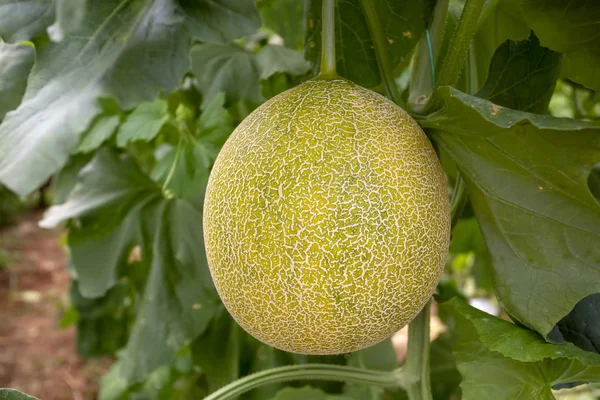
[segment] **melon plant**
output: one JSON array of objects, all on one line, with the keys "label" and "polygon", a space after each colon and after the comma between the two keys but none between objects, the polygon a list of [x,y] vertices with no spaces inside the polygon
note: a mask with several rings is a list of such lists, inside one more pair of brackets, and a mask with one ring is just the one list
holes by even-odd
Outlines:
[{"label": "melon plant", "polygon": [[[596,398],[600,371],[600,246],[600,65],[598,61],[600,10],[595,2],[583,0],[198,0],[0,0],[0,184],[23,198],[51,180],[52,205],[39,223],[45,228],[65,223],[68,261],[73,283],[60,326],[77,326],[77,350],[82,357],[112,356],[115,364],[102,381],[98,397],[103,400],[144,399],[268,400],[315,399],[357,400],[546,399],[571,394]],[[15,391],[0,389],[0,397],[23,397]]]},{"label": "melon plant", "polygon": [[336,354],[353,352],[372,345],[392,335],[414,318],[432,295],[446,262],[449,242],[450,218],[446,178],[433,148],[417,123],[405,111],[384,97],[341,78],[311,80],[272,98],[248,116],[234,131],[219,154],[211,173],[204,204],[204,235],[210,271],[222,301],[238,323],[255,337],[278,349],[305,354]]}]

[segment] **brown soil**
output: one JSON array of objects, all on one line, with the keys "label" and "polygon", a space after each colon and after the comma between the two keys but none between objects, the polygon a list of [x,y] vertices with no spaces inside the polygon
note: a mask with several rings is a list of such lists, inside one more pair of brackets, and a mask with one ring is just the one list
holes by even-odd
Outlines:
[{"label": "brown soil", "polygon": [[98,381],[110,365],[110,360],[97,360],[87,361],[79,358],[76,352],[74,326],[64,330],[58,326],[61,315],[67,304],[70,280],[66,265],[65,253],[59,242],[62,232],[58,230],[49,231],[39,228],[37,224],[42,215],[41,212],[34,212],[23,218],[17,225],[0,230],[0,246],[9,252],[8,268],[0,269],[0,387],[14,388],[43,400],[84,400],[97,398]]}]

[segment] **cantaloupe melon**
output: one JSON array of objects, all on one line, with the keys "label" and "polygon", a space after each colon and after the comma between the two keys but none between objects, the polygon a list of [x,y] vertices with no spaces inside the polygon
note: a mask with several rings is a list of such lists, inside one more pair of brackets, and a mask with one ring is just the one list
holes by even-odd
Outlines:
[{"label": "cantaloupe melon", "polygon": [[446,178],[432,146],[419,126],[406,112],[382,96],[342,79],[325,80],[317,79],[304,83],[269,100],[248,116],[235,130],[222,149],[211,172],[204,205],[204,236],[210,271],[222,301],[235,320],[254,337],[279,349],[302,354],[336,354],[352,352],[380,342],[404,326],[417,315],[434,291],[447,258],[450,233],[450,217]]}]

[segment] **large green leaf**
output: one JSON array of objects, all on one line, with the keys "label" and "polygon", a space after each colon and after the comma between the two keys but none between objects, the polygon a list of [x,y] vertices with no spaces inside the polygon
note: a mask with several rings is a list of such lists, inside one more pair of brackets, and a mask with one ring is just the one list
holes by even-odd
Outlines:
[{"label": "large green leaf", "polygon": [[[336,5],[336,37],[337,71],[340,75],[364,87],[374,87],[379,85],[381,81],[374,49],[369,28],[361,7],[360,0],[337,0]],[[380,0],[372,0],[380,23],[375,29],[381,29],[388,43],[387,50],[389,52],[392,68],[396,67],[412,50],[424,32],[428,22],[427,18],[433,7],[434,1],[430,0],[400,1]],[[305,57],[312,63],[314,74],[318,73],[321,56],[321,18],[322,0],[311,0],[307,9],[306,18],[307,31],[305,41]]]},{"label": "large green leaf", "polygon": [[0,127],[0,180],[20,195],[26,195],[42,183],[65,163],[69,152],[77,143],[80,135],[100,111],[97,96],[112,96],[118,99],[122,108],[129,109],[142,101],[154,98],[158,92],[171,90],[179,83],[188,66],[188,50],[190,43],[182,12],[174,0],[149,0],[133,2],[124,2],[116,0],[96,0],[90,2],[87,17],[80,29],[58,44],[41,48],[22,104],[6,118]]},{"label": "large green leaf", "polygon": [[600,382],[600,355],[588,352],[571,345],[559,345],[549,344],[535,332],[522,328],[478,310],[456,299],[440,305],[446,312],[450,312],[455,319],[455,326],[458,338],[453,348],[459,370],[463,376],[461,387],[464,400],[488,398],[499,399],[554,399],[551,389],[554,384],[580,382]]},{"label": "large green leaf", "polygon": [[600,205],[592,195],[587,185],[588,174],[600,158],[600,124],[526,113],[505,108],[479,98],[467,95],[451,88],[445,87],[439,90],[444,103],[444,109],[420,121],[424,127],[431,129],[433,140],[455,160],[466,181],[470,199],[492,256],[494,289],[501,303],[514,318],[546,336],[557,322],[565,316],[583,297],[600,291],[600,249],[597,245],[600,239]]},{"label": "large green leaf", "polygon": [[21,392],[14,389],[12,389],[0,388],[0,400],[38,400],[37,398],[27,395]]},{"label": "large green leaf", "polygon": [[16,42],[26,40],[30,40],[42,34],[45,34],[47,26],[53,23],[55,12],[54,0],[39,0],[35,1],[17,0],[0,0],[0,38],[10,42]]},{"label": "large green leaf", "polygon": [[195,38],[205,42],[212,42],[225,43],[254,32],[259,28],[261,23],[259,14],[254,0],[208,0],[199,2],[196,0],[180,0],[179,2],[186,13],[186,23]]},{"label": "large green leaf", "polygon": [[310,66],[300,53],[291,49],[281,46],[265,45],[257,56],[257,61],[261,71],[260,79],[267,79],[277,72],[289,73],[291,75],[302,75],[308,72],[310,68]]},{"label": "large green leaf", "polygon": [[540,39],[542,45],[559,52],[565,53],[565,71],[567,76],[573,80],[595,90],[600,90],[600,36],[597,31],[600,23],[600,2],[585,0],[523,0],[523,11],[525,19]]},{"label": "large green leaf", "polygon": [[594,294],[583,299],[576,305],[571,313],[570,313],[559,322],[549,336],[553,341],[560,342],[567,341],[585,350],[593,352],[600,353],[600,294]]},{"label": "large green leaf", "polygon": [[536,36],[532,34],[528,40],[516,42],[508,40],[497,49],[492,59],[487,80],[476,96],[487,99],[498,105],[518,110],[544,114],[548,112],[548,105],[553,94],[560,71],[562,55],[540,45]]},{"label": "large green leaf", "polygon": [[27,79],[34,62],[35,54],[35,49],[30,44],[19,44],[11,45],[0,40],[0,122],[8,111],[15,109],[21,101],[27,84]]},{"label": "large green leaf", "polygon": [[[128,344],[121,358],[121,374],[129,384],[138,382],[158,367],[170,362],[179,349],[203,332],[215,311],[218,299],[211,280],[204,252],[201,212],[183,200],[161,198],[161,188],[146,176],[127,158],[105,150],[100,151],[80,175],[80,181],[64,204],[50,208],[40,225],[50,227],[63,220],[72,219],[69,245],[82,294],[91,297],[101,296],[114,285],[120,276],[127,276],[131,281],[141,263],[149,268],[138,303],[137,314]],[[127,260],[134,244],[140,245],[142,262],[132,265]]]}]

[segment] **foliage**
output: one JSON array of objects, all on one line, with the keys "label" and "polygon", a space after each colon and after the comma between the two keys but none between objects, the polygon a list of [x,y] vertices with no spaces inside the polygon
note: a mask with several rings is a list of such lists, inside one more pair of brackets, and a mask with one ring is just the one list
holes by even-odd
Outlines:
[{"label": "foliage", "polygon": [[[83,356],[114,355],[118,360],[102,382],[101,399],[147,398],[152,399],[201,398],[230,381],[267,368],[316,362],[389,370],[395,367],[390,341],[348,356],[308,357],[284,353],[257,342],[236,325],[221,304],[210,279],[203,247],[202,206],[204,189],[217,152],[237,124],[261,102],[317,73],[321,57],[321,1],[254,0],[139,0],[36,1],[0,0],[0,182],[22,198],[51,178],[55,202],[41,223],[46,227],[66,223],[73,284],[72,305],[62,322],[78,326],[78,347]],[[435,144],[452,187],[460,174],[467,187],[468,203],[454,230],[447,273],[438,289],[440,303],[456,294],[495,297],[514,324],[478,311],[455,298],[438,308],[448,330],[432,343],[430,369],[434,399],[447,399],[461,390],[463,398],[551,398],[554,388],[599,380],[600,210],[600,58],[600,5],[585,0],[486,0],[466,58],[456,85],[431,88],[431,78],[453,53],[453,39],[459,32],[464,1],[373,1],[377,23],[366,17],[361,0],[337,0],[337,70],[340,75],[382,93],[387,77],[381,73],[382,51],[396,80],[403,83],[402,99],[431,99],[427,107],[409,109]],[[370,399],[405,398],[406,392],[355,384],[314,381],[269,384],[241,396],[245,399]],[[425,32],[429,26],[435,58],[431,64]],[[28,398],[1,388],[0,399]]]}]

